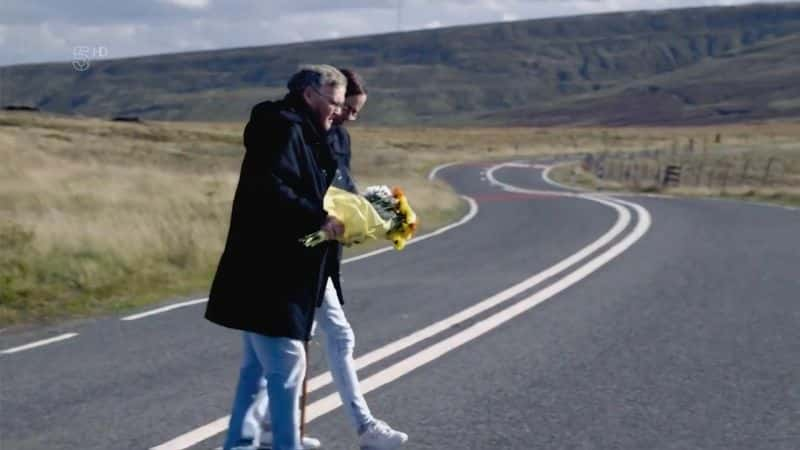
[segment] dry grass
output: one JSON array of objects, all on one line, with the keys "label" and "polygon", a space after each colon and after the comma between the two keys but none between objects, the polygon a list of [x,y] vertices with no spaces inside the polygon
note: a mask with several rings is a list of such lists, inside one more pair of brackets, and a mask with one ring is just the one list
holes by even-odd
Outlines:
[{"label": "dry grass", "polygon": [[206,157],[187,154],[174,147],[176,140],[167,133],[156,141],[141,137],[145,133],[154,134],[160,130],[144,130],[96,121],[43,120],[37,119],[23,125],[0,127],[0,158],[6,162],[0,169],[0,253],[0,325],[116,310],[202,289],[218,256],[227,225],[230,199],[236,179],[233,157]]},{"label": "dry grass", "polygon": [[[779,123],[756,126],[727,127],[728,134],[720,133],[720,141],[716,142],[717,134],[710,135],[696,134],[704,129],[683,130],[696,132],[691,137],[673,140],[669,145],[632,152],[616,152],[602,151],[593,153],[594,163],[560,167],[552,172],[554,178],[567,184],[571,183],[594,190],[656,192],[692,197],[720,196],[788,205],[800,205],[800,126],[796,123]],[[667,165],[680,166],[680,177],[677,183],[664,184],[664,172]]]},{"label": "dry grass", "polygon": [[[20,113],[0,113],[0,157],[5,162],[0,168],[0,326],[122,310],[171,297],[206,292],[227,232],[231,203],[243,151],[240,137],[243,124],[152,123],[134,124]],[[423,231],[436,227],[460,214],[464,206],[448,187],[427,181],[397,164],[388,164],[377,170],[363,170],[356,173],[361,185],[384,183],[404,186],[423,220]],[[354,159],[364,167],[364,163],[358,156]]]},{"label": "dry grass", "polygon": [[[150,122],[135,124],[22,113],[0,112],[0,279],[0,326],[118,311],[172,297],[205,293],[222,248],[242,154],[241,137],[243,124]],[[800,125],[795,123],[708,128],[603,129],[599,128],[352,128],[355,176],[361,186],[377,183],[403,186],[422,219],[423,233],[463,214],[465,206],[446,184],[425,178],[432,167],[445,162],[521,158],[549,154],[639,150],[668,147],[693,137],[700,143],[722,132],[724,144],[735,150],[773,148],[794,154],[800,139]]]}]

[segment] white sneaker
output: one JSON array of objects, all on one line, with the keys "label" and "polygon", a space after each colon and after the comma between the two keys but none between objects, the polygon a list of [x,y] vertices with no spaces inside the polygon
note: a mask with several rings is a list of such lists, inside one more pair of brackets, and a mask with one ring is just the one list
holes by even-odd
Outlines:
[{"label": "white sneaker", "polygon": [[387,424],[381,420],[377,420],[367,425],[360,435],[360,446],[362,450],[386,450],[395,449],[399,447],[408,440],[407,434],[394,430]]},{"label": "white sneaker", "polygon": [[[261,433],[258,450],[272,449],[273,436],[271,432],[266,431]],[[312,437],[304,436],[302,439],[302,448],[305,450],[309,450],[320,449],[322,445],[320,440]]]}]

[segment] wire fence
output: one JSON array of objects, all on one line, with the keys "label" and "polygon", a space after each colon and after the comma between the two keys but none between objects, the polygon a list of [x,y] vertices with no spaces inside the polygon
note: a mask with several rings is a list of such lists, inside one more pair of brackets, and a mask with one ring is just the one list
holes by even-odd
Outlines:
[{"label": "wire fence", "polygon": [[594,175],[597,179],[620,184],[627,187],[659,190],[672,187],[701,187],[724,190],[731,186],[773,187],[778,186],[800,186],[800,175],[795,164],[788,163],[781,157],[762,151],[726,151],[722,149],[708,150],[695,150],[693,143],[683,149],[674,148],[668,149],[647,150],[636,152],[606,152],[586,154],[581,163],[582,169]]}]

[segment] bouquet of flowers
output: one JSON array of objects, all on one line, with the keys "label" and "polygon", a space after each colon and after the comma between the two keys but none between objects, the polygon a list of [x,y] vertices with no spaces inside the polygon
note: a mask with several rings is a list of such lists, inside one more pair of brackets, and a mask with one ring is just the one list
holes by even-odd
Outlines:
[{"label": "bouquet of flowers", "polygon": [[[359,244],[368,239],[385,238],[391,240],[396,250],[402,250],[417,228],[418,220],[402,190],[398,188],[390,189],[386,186],[371,186],[366,189],[363,196],[351,193],[331,186],[324,197],[324,209],[344,223],[344,234],[337,239],[345,245]],[[300,240],[307,248],[331,239],[323,229],[304,237]]]}]

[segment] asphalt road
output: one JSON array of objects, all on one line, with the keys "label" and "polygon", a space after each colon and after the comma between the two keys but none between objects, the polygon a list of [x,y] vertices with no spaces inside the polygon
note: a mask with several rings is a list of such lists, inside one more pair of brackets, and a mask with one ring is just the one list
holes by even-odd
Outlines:
[{"label": "asphalt road", "polygon": [[[478,205],[476,215],[459,226],[396,252],[383,253],[344,265],[345,308],[357,334],[356,357],[386,349],[360,372],[373,414],[409,434],[408,449],[799,449],[800,443],[800,211],[726,201],[619,197],[628,203],[566,192],[542,180],[542,168],[533,164],[483,165],[445,167],[437,174]],[[0,332],[0,351],[64,333],[79,333],[69,339],[0,356],[0,449],[85,449],[216,448],[221,442],[220,426],[209,425],[228,414],[240,355],[239,334],[203,321],[203,303],[127,322],[111,317],[10,334]],[[331,449],[356,449],[356,437],[341,409],[335,409],[333,386],[324,384],[311,392],[309,432]],[[320,345],[311,343],[311,377],[327,371]],[[420,330],[428,333],[390,353],[385,347]],[[449,318],[437,331],[425,328]]]}]

